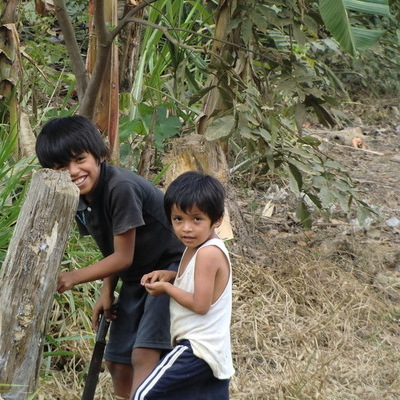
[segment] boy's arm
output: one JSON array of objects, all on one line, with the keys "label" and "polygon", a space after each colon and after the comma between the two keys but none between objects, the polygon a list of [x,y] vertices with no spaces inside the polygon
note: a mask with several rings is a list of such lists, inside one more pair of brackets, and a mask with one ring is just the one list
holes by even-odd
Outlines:
[{"label": "boy's arm", "polygon": [[214,246],[207,246],[200,250],[197,255],[196,262],[194,284],[194,292],[190,293],[174,286],[168,282],[157,282],[145,284],[146,289],[153,295],[158,295],[166,293],[181,305],[198,314],[206,314],[215,300],[216,288],[224,288],[229,277],[229,266],[226,258],[222,251]]},{"label": "boy's arm", "polygon": [[68,272],[63,272],[59,274],[57,290],[60,293],[70,289],[75,285],[109,277],[123,271],[131,265],[133,260],[134,254],[136,232],[135,228],[119,235],[114,235],[114,252],[103,259],[87,267]]}]

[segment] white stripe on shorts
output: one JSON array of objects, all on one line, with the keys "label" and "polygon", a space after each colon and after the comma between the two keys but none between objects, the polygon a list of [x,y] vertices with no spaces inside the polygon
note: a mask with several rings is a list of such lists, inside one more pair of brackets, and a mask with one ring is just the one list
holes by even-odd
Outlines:
[{"label": "white stripe on shorts", "polygon": [[135,392],[132,400],[144,400],[147,394],[154,386],[163,375],[174,363],[179,356],[187,350],[188,346],[181,345],[177,345],[174,349],[169,352],[154,369],[150,374],[140,385]]}]

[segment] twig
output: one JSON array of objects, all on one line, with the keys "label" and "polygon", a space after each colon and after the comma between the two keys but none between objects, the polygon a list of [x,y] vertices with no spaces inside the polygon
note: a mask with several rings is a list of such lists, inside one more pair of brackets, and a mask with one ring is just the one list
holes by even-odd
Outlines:
[{"label": "twig", "polygon": [[385,153],[374,151],[366,149],[359,148],[346,145],[338,144],[333,142],[327,141],[323,141],[326,143],[343,148],[345,148],[363,152],[381,156],[385,155]]}]

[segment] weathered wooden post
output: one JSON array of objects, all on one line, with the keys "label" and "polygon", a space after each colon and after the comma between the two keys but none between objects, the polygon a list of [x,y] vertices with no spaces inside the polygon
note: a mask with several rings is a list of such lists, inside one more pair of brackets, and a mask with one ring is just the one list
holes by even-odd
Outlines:
[{"label": "weathered wooden post", "polygon": [[67,172],[60,172],[47,169],[43,169],[34,173],[10,243],[6,258],[3,264],[0,285],[0,394],[4,400],[24,400],[36,390],[38,376],[41,360],[45,332],[55,293],[58,271],[76,210],[80,191],[72,182]]}]

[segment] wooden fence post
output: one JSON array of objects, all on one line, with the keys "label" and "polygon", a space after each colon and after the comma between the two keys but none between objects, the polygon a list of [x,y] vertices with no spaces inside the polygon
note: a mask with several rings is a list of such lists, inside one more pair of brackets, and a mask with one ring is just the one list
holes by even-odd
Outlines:
[{"label": "wooden fence post", "polygon": [[72,183],[68,173],[44,169],[34,172],[2,268],[0,284],[0,399],[9,400],[25,400],[37,389],[37,382],[42,356],[44,336],[55,293],[58,272],[77,207],[79,191],[76,185]]}]

